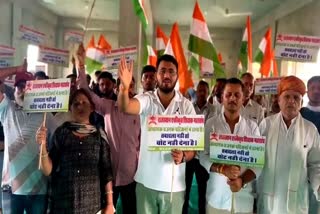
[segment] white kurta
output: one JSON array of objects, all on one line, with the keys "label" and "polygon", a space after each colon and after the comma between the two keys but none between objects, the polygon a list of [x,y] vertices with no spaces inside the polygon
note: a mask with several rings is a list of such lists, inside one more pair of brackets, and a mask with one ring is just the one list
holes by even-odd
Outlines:
[{"label": "white kurta", "polygon": [[[240,116],[239,122],[235,126],[234,132],[232,133],[229,126],[226,121],[223,112],[213,117],[208,120],[205,126],[205,151],[200,154],[200,163],[208,170],[210,177],[207,184],[207,191],[206,195],[208,204],[212,207],[217,209],[226,210],[231,210],[232,193],[230,187],[227,183],[228,179],[227,177],[218,173],[212,172],[210,170],[212,163],[210,160],[209,155],[210,133],[215,132],[219,134],[231,134],[250,136],[260,136],[259,130],[257,124],[251,120]],[[244,188],[239,192],[235,194],[235,211],[243,213],[249,213],[253,211],[253,204],[254,198],[252,186],[252,181]],[[241,174],[248,168],[241,167]],[[256,176],[259,176],[259,170],[255,169]]]},{"label": "white kurta", "polygon": [[256,102],[254,100],[250,99],[245,107],[243,106],[241,109],[241,115],[250,119],[254,121],[258,124],[264,119],[264,111],[261,105],[260,105]]},{"label": "white kurta", "polygon": [[[282,116],[278,113],[263,120],[259,126],[261,135],[267,137],[266,152],[266,162],[271,161],[267,151],[271,149],[270,145],[274,142],[268,142],[268,138],[272,136],[268,136],[269,130],[276,120],[279,120],[279,129],[278,140],[276,150],[276,160],[275,169],[270,171],[266,164],[258,181],[258,192],[259,196],[258,209],[258,213],[265,214],[274,213],[289,214],[288,207],[289,182],[290,168],[293,160],[291,155],[293,151],[296,134],[297,118],[293,119],[289,128],[287,128]],[[297,200],[296,207],[290,208],[294,210],[296,214],[301,214],[308,213],[308,179],[316,193],[320,183],[320,140],[319,135],[314,125],[305,119],[301,119],[304,125],[304,135],[305,140],[301,141],[303,145],[300,151],[303,162],[301,165],[302,169],[296,169],[299,173],[300,177],[297,193]],[[266,189],[265,188],[264,182],[268,182],[265,175],[270,172],[274,174],[274,190]],[[271,202],[267,206],[265,202],[270,199]],[[274,194],[269,194],[271,190]]]}]

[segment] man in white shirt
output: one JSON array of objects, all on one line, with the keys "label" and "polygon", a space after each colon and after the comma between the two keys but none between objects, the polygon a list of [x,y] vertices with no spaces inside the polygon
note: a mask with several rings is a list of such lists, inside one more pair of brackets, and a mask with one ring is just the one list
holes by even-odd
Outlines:
[{"label": "man in white shirt", "polygon": [[156,72],[156,68],[154,66],[150,65],[147,65],[143,67],[141,74],[141,82],[143,89],[143,93],[147,92],[148,91],[154,91],[156,86],[156,78],[155,74]]},{"label": "man in white shirt", "polygon": [[214,132],[218,134],[232,134],[250,136],[259,136],[260,134],[257,124],[253,121],[240,115],[240,110],[242,106],[244,86],[240,80],[235,78],[232,78],[227,80],[222,96],[223,97],[222,102],[224,109],[224,111],[208,120],[205,126],[205,151],[200,156],[200,163],[207,169],[210,174],[210,177],[207,186],[207,214],[225,214],[230,213],[232,204],[232,194],[235,194],[235,213],[252,213],[254,197],[252,191],[252,182],[256,177],[256,171],[258,170],[231,165],[225,165],[211,162],[209,157],[210,133]]},{"label": "man in white shirt", "polygon": [[[185,187],[185,161],[189,161],[194,157],[195,153],[191,151],[172,150],[172,152],[154,152],[148,151],[147,126],[147,117],[150,115],[169,115],[180,114],[185,115],[196,114],[191,102],[185,98],[180,92],[174,90],[178,77],[178,64],[175,58],[170,55],[163,55],[158,59],[156,68],[157,68],[156,76],[158,87],[154,92],[147,92],[136,96],[135,98],[129,99],[128,92],[133,73],[133,62],[128,66],[122,57],[119,68],[119,75],[121,82],[118,97],[118,103],[120,108],[125,112],[131,114],[140,114],[141,126],[141,144],[137,171],[135,177],[137,184],[136,188],[137,204],[137,213],[142,214],[156,213],[171,214],[181,213],[184,201]],[[173,194],[172,202],[170,202],[170,196],[171,190]],[[173,161],[176,165],[173,168]]]},{"label": "man in white shirt", "polygon": [[225,78],[219,78],[216,80],[216,84],[215,84],[211,94],[208,100],[208,102],[214,106],[216,110],[216,112],[220,113],[222,109],[222,94],[224,86],[225,86],[226,80]]},{"label": "man in white shirt", "polygon": [[[318,130],[319,134],[320,132],[320,76],[314,76],[308,80],[307,85],[307,89],[308,89],[307,93],[309,100],[308,105],[305,107],[301,108],[300,112],[303,118],[304,118],[311,122],[315,125]],[[320,212],[320,205],[315,196],[313,193],[312,189],[310,189],[309,194],[310,199],[309,206],[309,214],[319,214]]]},{"label": "man in white shirt", "polygon": [[292,213],[307,214],[309,208],[308,185],[310,184],[314,193],[317,198],[319,194],[320,176],[320,138],[316,128],[312,123],[304,119],[299,112],[301,107],[303,94],[305,94],[306,88],[302,80],[294,76],[287,76],[279,82],[278,89],[280,112],[263,120],[259,126],[261,134],[266,137],[266,161],[260,177],[258,181],[258,214],[271,214],[276,213],[287,214]]},{"label": "man in white shirt", "polygon": [[250,119],[254,121],[259,124],[262,120],[264,117],[264,111],[261,105],[258,104],[258,103],[251,99],[251,97],[254,91],[254,78],[252,74],[250,73],[245,73],[241,75],[241,80],[245,88],[244,93],[243,107],[241,110],[241,115]]},{"label": "man in white shirt", "polygon": [[[193,175],[195,174],[198,190],[198,214],[205,214],[206,204],[206,191],[207,181],[209,177],[208,173],[204,167],[199,163],[199,158],[195,158],[190,161],[186,163],[186,191],[185,202],[183,208],[183,214],[188,214],[189,206],[189,197],[193,179]],[[209,94],[209,84],[203,80],[200,80],[197,86],[196,93],[196,100],[193,104],[195,110],[198,115],[205,115],[205,121],[212,117],[216,114],[216,110],[214,106],[207,101],[207,98]]]}]

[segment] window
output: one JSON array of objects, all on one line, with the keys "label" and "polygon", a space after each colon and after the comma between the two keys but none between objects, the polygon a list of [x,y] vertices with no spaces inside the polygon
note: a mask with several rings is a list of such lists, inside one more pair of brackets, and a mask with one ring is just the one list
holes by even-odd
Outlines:
[{"label": "window", "polygon": [[47,75],[47,64],[38,61],[39,52],[39,48],[38,46],[29,44],[27,50],[27,55],[28,67],[28,71],[34,73],[38,71],[44,71]]}]

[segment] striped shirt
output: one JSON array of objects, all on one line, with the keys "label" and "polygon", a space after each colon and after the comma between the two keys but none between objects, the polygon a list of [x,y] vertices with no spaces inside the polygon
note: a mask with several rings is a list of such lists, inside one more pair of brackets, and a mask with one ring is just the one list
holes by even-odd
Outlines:
[{"label": "striped shirt", "polygon": [[[11,101],[5,96],[0,103],[0,120],[4,127],[5,145],[3,169],[2,185],[10,185],[12,189],[12,194],[23,195],[28,195],[47,194],[47,179],[38,168],[39,156],[39,146],[36,142],[36,132],[43,121],[44,113],[36,113],[30,114],[25,112],[12,101]],[[46,125],[48,129],[49,134],[54,127],[51,113],[48,112]]]}]

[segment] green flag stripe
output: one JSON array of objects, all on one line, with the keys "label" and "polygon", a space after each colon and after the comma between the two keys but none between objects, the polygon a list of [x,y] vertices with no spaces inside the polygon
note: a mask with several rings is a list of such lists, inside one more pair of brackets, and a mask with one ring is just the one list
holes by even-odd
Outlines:
[{"label": "green flag stripe", "polygon": [[132,1],[133,3],[135,13],[139,18],[142,23],[144,29],[148,28],[147,27],[147,20],[142,8],[138,0],[134,0]]},{"label": "green flag stripe", "polygon": [[86,58],[85,61],[86,67],[86,71],[90,74],[96,70],[101,70],[102,65],[103,65],[102,63],[89,58]]},{"label": "green flag stripe", "polygon": [[259,49],[256,54],[254,60],[256,62],[261,63],[263,59],[264,54],[263,53],[260,49]]},{"label": "green flag stripe", "polygon": [[197,59],[192,55],[189,60],[189,65],[192,71],[195,72],[198,77],[200,76],[200,65]]},{"label": "green flag stripe", "polygon": [[216,50],[213,45],[213,44],[200,38],[190,34],[188,48],[190,51],[195,53],[201,56],[211,60],[211,59],[215,62],[219,64],[220,64],[218,58]]}]

